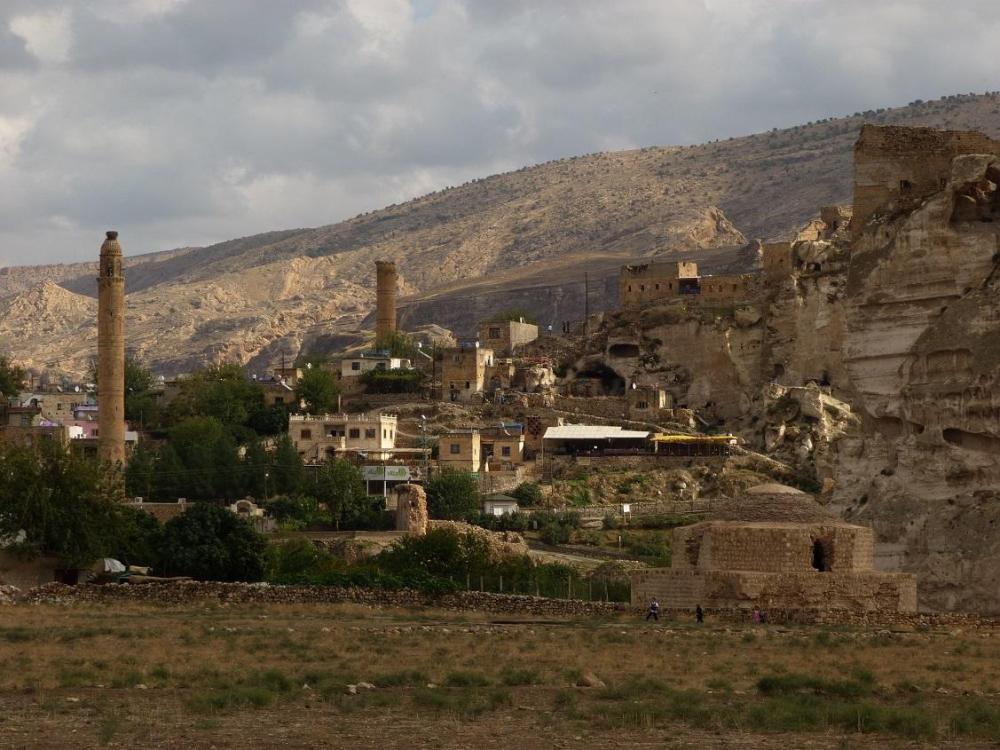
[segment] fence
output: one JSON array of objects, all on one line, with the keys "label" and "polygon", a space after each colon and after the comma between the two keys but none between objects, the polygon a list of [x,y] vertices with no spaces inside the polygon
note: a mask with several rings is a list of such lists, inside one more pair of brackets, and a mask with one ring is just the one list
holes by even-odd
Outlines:
[{"label": "fence", "polygon": [[589,577],[570,572],[557,571],[546,575],[535,575],[510,577],[498,574],[484,575],[467,574],[450,576],[453,582],[468,591],[504,594],[518,594],[545,598],[584,601],[631,602],[631,587],[629,581]]}]

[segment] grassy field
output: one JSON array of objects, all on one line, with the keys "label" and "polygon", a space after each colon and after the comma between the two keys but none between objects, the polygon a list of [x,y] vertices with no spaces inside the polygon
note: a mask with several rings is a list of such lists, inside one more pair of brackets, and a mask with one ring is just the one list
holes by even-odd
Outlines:
[{"label": "grassy field", "polygon": [[[651,626],[635,619],[501,622],[486,615],[372,610],[354,606],[222,606],[210,603],[171,608],[18,606],[0,609],[0,747],[488,747],[832,747],[836,748],[995,747],[1000,738],[1000,631],[904,632],[659,623]],[[601,678],[606,687],[576,687],[586,672]]]}]

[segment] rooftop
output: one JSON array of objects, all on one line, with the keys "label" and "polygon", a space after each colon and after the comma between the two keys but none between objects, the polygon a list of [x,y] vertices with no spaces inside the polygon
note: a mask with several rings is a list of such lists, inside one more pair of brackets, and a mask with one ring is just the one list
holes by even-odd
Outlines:
[{"label": "rooftop", "polygon": [[591,440],[614,439],[647,439],[651,433],[645,431],[625,430],[619,426],[593,425],[561,425],[548,427],[542,439],[568,439]]}]

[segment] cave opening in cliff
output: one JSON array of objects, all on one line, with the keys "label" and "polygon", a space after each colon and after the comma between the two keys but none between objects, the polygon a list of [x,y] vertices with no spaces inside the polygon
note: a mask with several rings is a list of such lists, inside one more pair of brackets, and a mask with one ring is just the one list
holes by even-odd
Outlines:
[{"label": "cave opening in cliff", "polygon": [[829,571],[827,556],[823,541],[814,539],[812,553],[812,567],[818,571],[825,572]]},{"label": "cave opening in cliff", "polygon": [[576,380],[587,379],[599,382],[603,395],[612,396],[623,396],[627,390],[625,380],[612,369],[599,362],[589,364],[576,374]]},{"label": "cave opening in cliff", "polygon": [[640,354],[640,349],[638,345],[633,343],[617,343],[609,346],[608,352],[609,356],[616,358],[637,358]]}]

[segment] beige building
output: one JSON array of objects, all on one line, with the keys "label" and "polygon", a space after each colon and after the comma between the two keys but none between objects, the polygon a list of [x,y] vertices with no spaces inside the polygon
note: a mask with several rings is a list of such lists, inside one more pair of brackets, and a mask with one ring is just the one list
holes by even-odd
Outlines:
[{"label": "beige building", "polygon": [[494,354],[492,350],[475,346],[460,346],[444,350],[441,362],[441,380],[444,398],[453,401],[469,401],[486,390],[488,370],[494,366]]},{"label": "beige building", "polygon": [[672,546],[675,551],[670,568],[646,569],[631,574],[633,606],[642,606],[655,598],[668,608],[750,609],[756,606],[772,612],[803,610],[823,611],[838,610],[894,613],[916,611],[916,579],[910,574],[880,572],[873,569],[873,532],[869,528],[848,524],[815,502],[813,497],[794,488],[768,483],[748,490],[742,497],[717,507],[707,521],[674,529]]},{"label": "beige building", "polygon": [[686,294],[698,294],[698,267],[696,262],[652,262],[647,264],[635,264],[622,266],[619,282],[619,301],[622,306],[631,305]]},{"label": "beige building", "polygon": [[524,322],[523,318],[517,321],[488,321],[481,324],[479,330],[479,340],[484,348],[492,350],[499,356],[512,356],[518,348],[533,341],[538,338],[538,325]]},{"label": "beige building", "polygon": [[764,243],[763,248],[762,264],[765,275],[771,278],[779,278],[791,275],[793,268],[793,254],[791,242]]},{"label": "beige building", "polygon": [[411,359],[396,357],[380,352],[363,352],[356,355],[342,357],[339,363],[338,375],[341,379],[356,378],[372,370],[412,369]]},{"label": "beige building", "polygon": [[456,429],[439,435],[438,461],[440,468],[473,473],[484,471],[511,471],[524,464],[525,440],[523,426],[519,424],[509,424],[495,427]]},{"label": "beige building", "polygon": [[643,386],[636,384],[627,391],[628,410],[630,416],[636,419],[655,419],[660,411],[673,408],[673,398],[667,390],[657,385],[647,385]]},{"label": "beige building", "polygon": [[362,452],[388,456],[395,447],[397,420],[395,415],[374,414],[370,415],[339,414],[335,415],[290,415],[289,420],[289,434],[294,445],[301,456],[308,462],[320,462],[328,458],[341,457],[345,454]]}]

